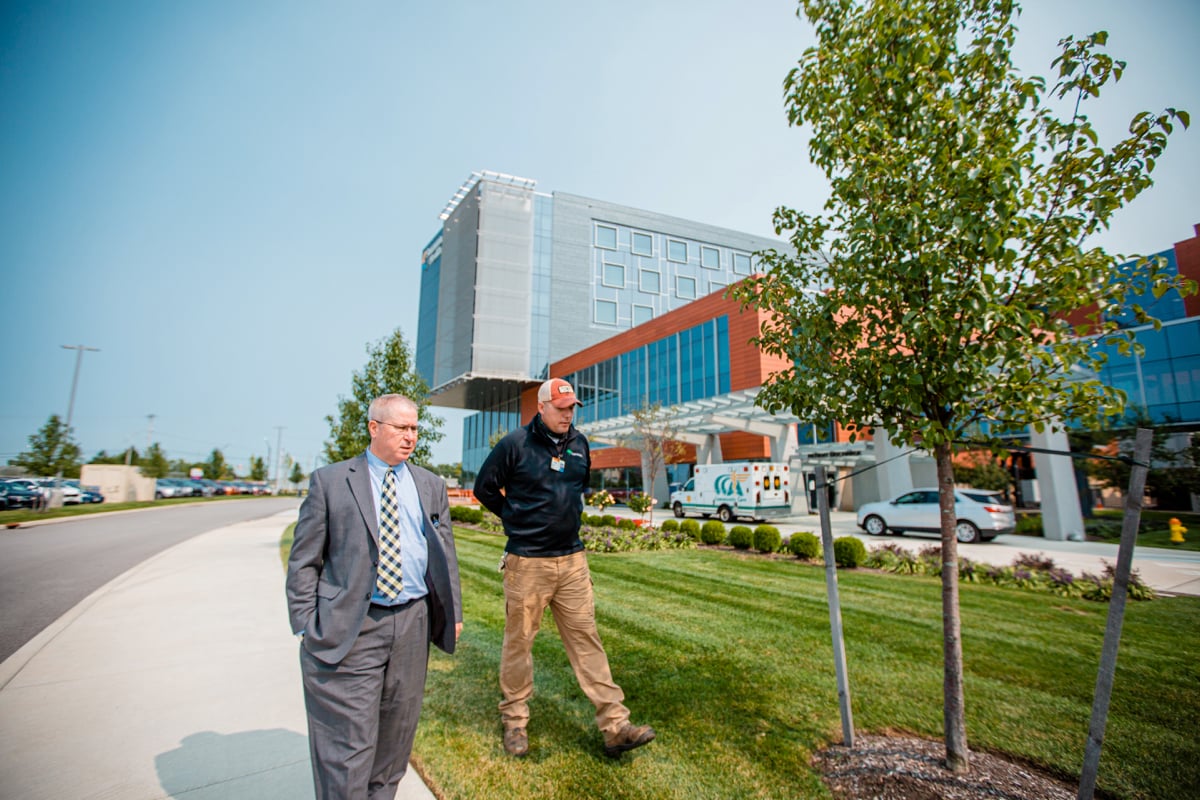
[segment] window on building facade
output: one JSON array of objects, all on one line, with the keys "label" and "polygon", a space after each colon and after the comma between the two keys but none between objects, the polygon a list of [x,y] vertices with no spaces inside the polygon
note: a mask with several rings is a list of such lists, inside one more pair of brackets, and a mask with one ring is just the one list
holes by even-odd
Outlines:
[{"label": "window on building facade", "polygon": [[598,300],[595,303],[595,322],[599,324],[617,325],[617,305],[614,301]]},{"label": "window on building facade", "polygon": [[632,309],[632,315],[633,325],[639,325],[649,321],[653,318],[653,309],[649,306],[633,304]]},{"label": "window on building facade", "polygon": [[632,235],[631,248],[633,253],[637,255],[648,256],[653,256],[653,241],[651,235],[645,233],[633,232]]},{"label": "window on building facade", "polygon": [[603,270],[602,283],[606,286],[624,289],[625,285],[625,266],[621,264],[605,261],[603,264]]},{"label": "window on building facade", "polygon": [[726,288],[727,284],[723,282],[714,280],[710,280],[708,283],[708,289],[709,293],[710,293]]},{"label": "window on building facade", "polygon": [[695,299],[696,295],[696,279],[688,276],[676,276],[676,292],[678,297],[682,299]]},{"label": "window on building facade", "polygon": [[641,269],[639,273],[639,287],[642,292],[652,294],[661,294],[661,278],[660,273],[651,270]]},{"label": "window on building facade", "polygon": [[668,240],[668,260],[680,263],[687,263],[687,246],[686,242],[674,240]]},{"label": "window on building facade", "polygon": [[713,247],[701,246],[701,263],[702,267],[715,270],[720,268],[720,263],[719,250]]},{"label": "window on building facade", "polygon": [[597,224],[596,229],[596,246],[603,249],[613,250],[617,250],[617,229],[613,227],[604,225]]},{"label": "window on building facade", "polygon": [[751,271],[751,260],[750,255],[738,253],[733,253],[733,266],[735,274],[745,275],[749,275]]}]

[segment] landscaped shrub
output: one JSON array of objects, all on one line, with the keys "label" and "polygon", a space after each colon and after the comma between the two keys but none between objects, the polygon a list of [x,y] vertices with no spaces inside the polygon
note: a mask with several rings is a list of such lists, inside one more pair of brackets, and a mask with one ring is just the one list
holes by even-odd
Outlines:
[{"label": "landscaped shrub", "polygon": [[1040,514],[1022,514],[1017,517],[1015,528],[1017,534],[1033,536],[1043,536],[1043,531],[1042,518]]},{"label": "landscaped shrub", "polygon": [[617,521],[615,515],[604,514],[601,518],[601,525],[605,527],[616,527]]},{"label": "landscaped shrub", "polygon": [[617,527],[622,530],[636,530],[638,526],[635,520],[626,518],[622,518],[617,523]]},{"label": "landscaped shrub", "polygon": [[[753,532],[749,527],[742,525],[736,525],[728,531],[728,541],[735,549],[744,550],[748,550],[751,546],[753,542]],[[706,538],[706,543],[719,543],[717,542],[708,542]],[[706,523],[705,528],[707,528],[710,523]]]},{"label": "landscaped shrub", "polygon": [[[1067,570],[1056,566],[1053,560],[1036,554],[1019,555],[1009,566],[981,564],[961,556],[958,560],[959,578],[962,583],[989,584],[1005,588],[1014,588],[1046,592],[1061,596],[1106,602],[1111,600],[1115,568],[1106,562],[1101,577],[1086,572],[1077,578]],[[872,548],[861,565],[898,574],[926,575],[935,578],[941,575],[941,546],[926,546],[916,554],[895,543],[886,543]],[[1131,600],[1150,600],[1156,597],[1154,590],[1146,585],[1134,571],[1130,577],[1127,597]]]},{"label": "landscaped shrub", "polygon": [[801,531],[792,534],[788,542],[789,551],[798,558],[805,560],[817,560],[821,554],[821,546],[820,541],[814,533],[806,531]]},{"label": "landscaped shrub", "polygon": [[684,519],[679,524],[680,532],[686,534],[695,541],[699,541],[701,537],[700,534],[701,531],[699,522],[694,519]]},{"label": "landscaped shrub", "polygon": [[482,509],[469,506],[450,506],[450,513],[451,521],[462,522],[470,524],[477,524],[482,522],[484,518]]},{"label": "landscaped shrub", "polygon": [[726,529],[722,522],[715,520],[709,520],[702,525],[700,531],[700,539],[703,544],[712,545],[722,544],[726,538]]},{"label": "landscaped shrub", "polygon": [[662,532],[675,532],[680,530],[680,526],[678,521],[674,519],[668,519],[663,521],[659,527]]},{"label": "landscaped shrub", "polygon": [[865,546],[861,540],[851,536],[847,536],[834,539],[834,550],[835,562],[838,567],[854,568],[865,562],[867,553]]},{"label": "landscaped shrub", "polygon": [[756,550],[763,553],[771,553],[776,552],[780,548],[782,540],[781,533],[776,527],[764,524],[756,527],[753,532],[753,545]]},{"label": "landscaped shrub", "polygon": [[606,553],[696,548],[696,541],[686,534],[679,531],[664,531],[650,527],[635,527],[633,531],[616,528],[585,527],[580,530],[580,535],[587,551]]},{"label": "landscaped shrub", "polygon": [[1122,526],[1122,522],[1114,520],[1098,519],[1085,520],[1085,529],[1088,536],[1106,540],[1119,540],[1121,535]]}]

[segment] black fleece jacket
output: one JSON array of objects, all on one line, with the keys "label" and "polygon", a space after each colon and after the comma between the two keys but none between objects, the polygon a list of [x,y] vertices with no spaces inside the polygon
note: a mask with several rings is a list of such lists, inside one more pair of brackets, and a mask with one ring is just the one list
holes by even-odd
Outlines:
[{"label": "black fleece jacket", "polygon": [[[560,442],[556,443],[543,423],[539,414],[527,425],[508,434],[496,445],[483,464],[476,478],[474,492],[479,501],[502,520],[507,537],[506,552],[529,557],[549,557],[567,555],[584,549],[579,535],[584,492],[589,482],[590,450],[587,439],[572,426]],[[553,470],[552,461],[556,457],[562,460],[562,471]]]}]

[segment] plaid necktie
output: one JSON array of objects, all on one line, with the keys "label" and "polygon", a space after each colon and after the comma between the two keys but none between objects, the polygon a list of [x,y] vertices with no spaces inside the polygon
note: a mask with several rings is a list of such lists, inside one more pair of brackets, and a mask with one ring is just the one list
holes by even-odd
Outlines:
[{"label": "plaid necktie", "polygon": [[399,505],[397,497],[395,472],[389,468],[385,475],[382,487],[380,509],[380,556],[377,577],[377,588],[379,592],[390,599],[395,599],[403,589],[403,582],[401,572],[401,556],[399,518]]}]

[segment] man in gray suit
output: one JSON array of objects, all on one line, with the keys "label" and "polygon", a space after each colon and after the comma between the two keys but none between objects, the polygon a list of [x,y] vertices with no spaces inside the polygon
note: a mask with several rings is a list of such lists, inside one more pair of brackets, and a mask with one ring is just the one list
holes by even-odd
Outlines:
[{"label": "man in gray suit", "polygon": [[445,481],[427,470],[407,463],[417,443],[419,410],[412,400],[394,393],[373,399],[368,412],[371,443],[365,454],[315,470],[310,479],[310,492],[302,504],[289,559],[286,586],[291,628],[301,639],[300,655],[317,800],[392,800],[407,767],[424,694],[430,641],[452,654],[462,627],[461,594]]}]

